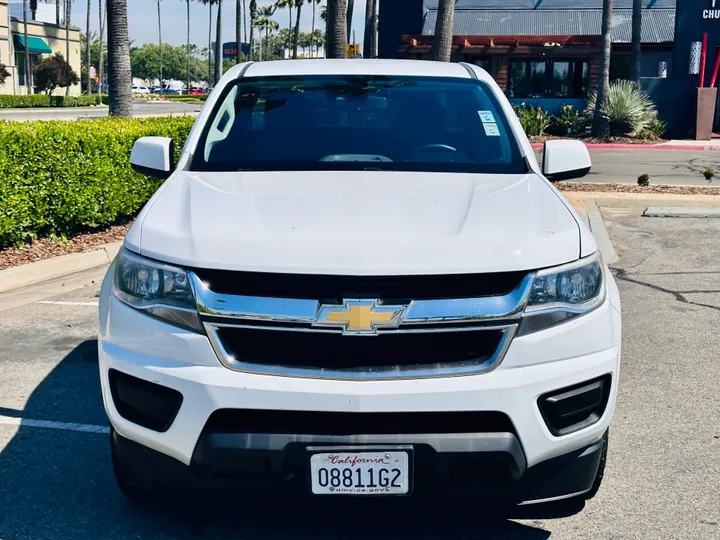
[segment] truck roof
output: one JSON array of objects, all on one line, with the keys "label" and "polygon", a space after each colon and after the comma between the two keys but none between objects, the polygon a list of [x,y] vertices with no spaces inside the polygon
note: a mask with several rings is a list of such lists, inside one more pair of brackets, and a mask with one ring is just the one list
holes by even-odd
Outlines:
[{"label": "truck roof", "polygon": [[[309,59],[307,60],[286,60],[257,62],[250,65],[244,75],[248,77],[297,75],[377,75],[400,76],[451,77],[469,79],[470,75],[464,67],[457,63],[449,63],[414,60],[346,59]],[[237,78],[246,64],[240,64],[232,68],[228,73],[228,77]],[[483,79],[490,76],[483,72],[478,75]]]}]

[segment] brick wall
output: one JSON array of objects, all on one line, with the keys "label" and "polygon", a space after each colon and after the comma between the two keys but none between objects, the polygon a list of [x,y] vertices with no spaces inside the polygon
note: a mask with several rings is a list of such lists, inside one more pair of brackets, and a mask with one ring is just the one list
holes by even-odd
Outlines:
[{"label": "brick wall", "polygon": [[493,58],[494,67],[493,65],[493,72],[495,75],[495,79],[497,83],[503,91],[507,90],[509,66],[509,60],[507,56],[497,56]]}]

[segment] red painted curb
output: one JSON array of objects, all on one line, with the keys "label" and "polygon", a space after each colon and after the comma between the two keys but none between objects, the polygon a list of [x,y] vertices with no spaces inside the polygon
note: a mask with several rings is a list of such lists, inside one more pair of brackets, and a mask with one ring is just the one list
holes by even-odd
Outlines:
[{"label": "red painted curb", "polygon": [[[689,145],[644,144],[620,144],[610,143],[606,144],[596,143],[591,143],[586,145],[588,149],[595,150],[673,150],[696,151],[720,151],[720,145],[707,145],[703,146]],[[532,143],[531,145],[534,150],[542,150],[545,144],[541,143]]]}]

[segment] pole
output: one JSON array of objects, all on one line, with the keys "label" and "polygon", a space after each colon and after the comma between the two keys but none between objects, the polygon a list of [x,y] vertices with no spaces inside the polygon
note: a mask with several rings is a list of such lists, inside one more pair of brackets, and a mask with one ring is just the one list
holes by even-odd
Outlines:
[{"label": "pole", "polygon": [[705,75],[706,62],[708,39],[708,34],[704,32],[703,36],[701,56],[700,77],[700,82],[699,87],[702,88],[704,87]]},{"label": "pole", "polygon": [[717,80],[718,74],[720,67],[720,54],[717,54],[716,60],[712,77],[710,85],[711,88],[715,86]]}]

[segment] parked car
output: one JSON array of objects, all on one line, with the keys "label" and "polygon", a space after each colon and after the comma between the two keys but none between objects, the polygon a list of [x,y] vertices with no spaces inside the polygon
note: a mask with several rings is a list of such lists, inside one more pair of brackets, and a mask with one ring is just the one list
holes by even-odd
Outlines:
[{"label": "parked car", "polygon": [[189,92],[190,95],[206,95],[207,93],[207,91],[201,88],[191,88]]},{"label": "parked car", "polygon": [[178,88],[164,87],[161,92],[161,94],[166,95],[181,95],[184,93],[183,92],[182,88]]},{"label": "parked car", "polygon": [[153,94],[160,94],[162,90],[162,87],[157,85],[150,87],[150,92]]},{"label": "parked car", "polygon": [[246,496],[303,494],[318,498],[367,497],[460,498],[483,507],[593,498],[603,479],[620,366],[621,317],[618,290],[589,229],[551,183],[556,180],[584,177],[592,166],[587,148],[579,141],[547,141],[541,167],[508,100],[488,73],[471,64],[400,61],[301,60],[240,65],[229,70],[214,89],[211,109],[202,111],[175,165],[172,140],[150,136],[136,141],[130,160],[134,169],[166,180],[135,221],[102,285],[99,305],[99,359],[102,393],[111,428],[111,453],[118,485],[129,498],[177,491],[178,486],[228,487],[228,478]]},{"label": "parked car", "polygon": [[137,94],[150,94],[150,90],[148,87],[144,86],[133,85],[132,88],[132,93]]}]

